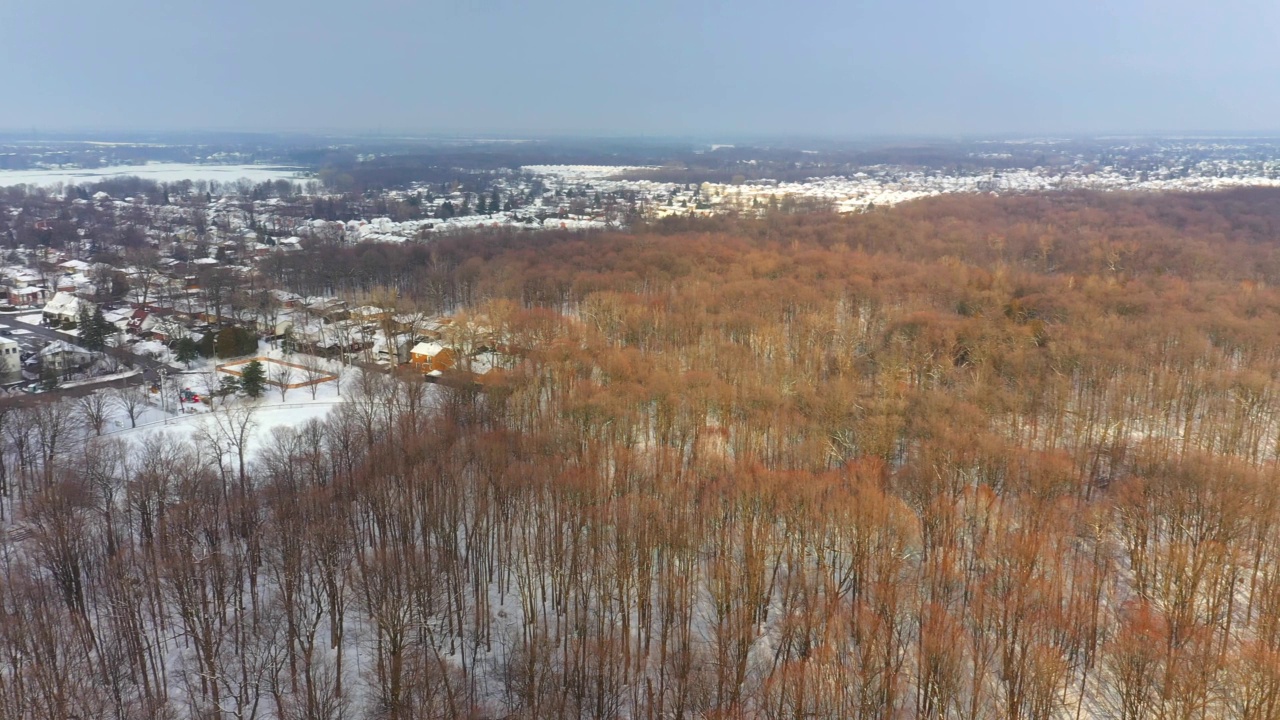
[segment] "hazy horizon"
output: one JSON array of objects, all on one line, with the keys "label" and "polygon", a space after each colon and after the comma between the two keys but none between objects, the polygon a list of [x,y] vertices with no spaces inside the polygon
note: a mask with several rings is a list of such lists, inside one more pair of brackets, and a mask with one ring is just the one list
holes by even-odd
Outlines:
[{"label": "hazy horizon", "polygon": [[1137,1],[1048,7],[998,0],[956,6],[924,1],[843,3],[823,1],[796,8],[750,0],[689,6],[664,0],[635,7],[570,0],[535,9],[504,1],[480,8],[430,4],[407,7],[385,0],[360,4],[284,1],[261,7],[243,0],[189,7],[138,0],[103,5],[75,0],[62,3],[12,3],[0,8],[0,65],[10,68],[7,101],[0,108],[0,130],[11,133],[246,132],[396,136],[738,138],[779,136],[824,138],[1144,135],[1253,136],[1280,132],[1280,97],[1272,91],[1280,59],[1269,47],[1280,26],[1280,6],[1239,0],[1210,5]]}]

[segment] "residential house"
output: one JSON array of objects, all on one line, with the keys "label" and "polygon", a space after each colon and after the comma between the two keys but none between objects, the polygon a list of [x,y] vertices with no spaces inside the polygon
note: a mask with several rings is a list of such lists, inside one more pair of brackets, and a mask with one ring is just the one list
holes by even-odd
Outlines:
[{"label": "residential house", "polygon": [[453,367],[456,363],[456,352],[435,342],[419,342],[410,351],[410,362],[424,373],[431,374],[438,374]]},{"label": "residential house", "polygon": [[379,332],[373,348],[377,362],[393,365],[399,365],[410,361],[412,347],[415,347],[415,341],[410,335],[404,334],[393,335],[390,342]]},{"label": "residential house", "polygon": [[144,332],[154,339],[164,343],[168,343],[188,337],[197,342],[202,339],[203,335],[188,328],[184,325],[171,317],[159,317],[155,315],[149,315],[148,319],[151,323]]},{"label": "residential house", "polygon": [[283,308],[293,308],[299,305],[303,300],[302,296],[288,291],[277,289],[272,289],[269,292]]},{"label": "residential house", "polygon": [[129,317],[125,330],[130,334],[139,336],[143,336],[150,332],[156,323],[156,319],[152,313],[142,308],[138,308],[133,310]]},{"label": "residential house", "polygon": [[22,307],[27,307],[44,304],[48,298],[48,292],[44,287],[32,286],[24,287],[10,287],[7,291],[7,300],[10,305]]},{"label": "residential house", "polygon": [[42,349],[28,361],[38,363],[42,370],[47,368],[64,374],[87,367],[93,362],[94,354],[85,349],[62,340],[54,340]]},{"label": "residential house", "polygon": [[355,308],[350,311],[350,319],[362,323],[379,323],[392,317],[392,310],[382,308],[375,306],[369,305]]},{"label": "residential house", "polygon": [[127,332],[134,310],[127,309],[109,310],[104,310],[103,319],[115,328],[117,332]]},{"label": "residential house", "polygon": [[77,322],[79,318],[82,307],[88,305],[86,301],[68,292],[60,291],[46,304],[42,312],[46,322],[50,324],[59,325],[69,322]]}]

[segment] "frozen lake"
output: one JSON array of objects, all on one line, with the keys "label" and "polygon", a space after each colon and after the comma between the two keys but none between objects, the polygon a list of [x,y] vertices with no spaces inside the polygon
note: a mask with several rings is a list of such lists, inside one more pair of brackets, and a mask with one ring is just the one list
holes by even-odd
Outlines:
[{"label": "frozen lake", "polygon": [[151,163],[144,165],[132,165],[85,169],[0,170],[0,187],[22,184],[41,186],[50,186],[58,183],[69,184],[86,184],[113,177],[126,176],[135,176],[159,182],[174,182],[182,180],[232,182],[245,178],[256,183],[281,179],[304,181],[310,179],[301,175],[302,170],[297,168],[261,165],[227,165],[168,163]]}]

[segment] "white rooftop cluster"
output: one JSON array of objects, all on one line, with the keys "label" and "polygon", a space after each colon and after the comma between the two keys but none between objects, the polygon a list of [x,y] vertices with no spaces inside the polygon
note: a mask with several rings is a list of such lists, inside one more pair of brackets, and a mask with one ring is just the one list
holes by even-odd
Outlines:
[{"label": "white rooftop cluster", "polygon": [[658,169],[651,166],[620,166],[598,165],[529,165],[521,167],[521,171],[537,175],[555,176],[570,180],[584,181],[605,179],[622,173]]},{"label": "white rooftop cluster", "polygon": [[1280,187],[1280,163],[1269,161],[1243,163],[1212,159],[1187,165],[1158,167],[1148,171],[1087,166],[998,170],[950,174],[935,170],[918,170],[892,166],[873,166],[853,175],[811,178],[801,182],[756,181],[737,184],[702,183],[696,191],[679,184],[617,179],[621,175],[641,168],[622,166],[527,166],[521,169],[546,179],[548,186],[560,188],[585,186],[591,192],[630,192],[649,203],[645,210],[654,216],[683,215],[703,215],[755,209],[762,211],[784,200],[804,200],[828,203],[839,212],[859,212],[873,206],[892,205],[924,197],[953,193],[983,193],[1002,194],[1083,189],[1107,191],[1194,192],[1249,186]]}]

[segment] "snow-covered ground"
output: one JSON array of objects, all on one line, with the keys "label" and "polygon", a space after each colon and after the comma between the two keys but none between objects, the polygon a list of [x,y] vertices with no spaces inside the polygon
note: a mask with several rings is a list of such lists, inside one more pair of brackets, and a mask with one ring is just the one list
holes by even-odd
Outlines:
[{"label": "snow-covered ground", "polygon": [[271,436],[273,430],[282,427],[300,427],[311,419],[323,419],[335,406],[344,401],[341,389],[361,371],[349,368],[342,372],[341,386],[333,381],[317,385],[314,399],[308,388],[287,390],[283,400],[278,389],[270,386],[260,399],[233,398],[228,400],[214,399],[213,405],[178,403],[178,390],[188,388],[203,396],[207,395],[211,377],[207,370],[172,374],[164,399],[157,394],[149,394],[148,403],[137,419],[138,427],[133,428],[124,411],[116,407],[107,425],[106,433],[140,443],[153,441],[163,434],[194,440],[214,429],[217,419],[213,416],[232,408],[251,408],[252,438],[249,444],[249,455],[256,453]]},{"label": "snow-covered ground", "polygon": [[256,183],[280,179],[305,181],[297,168],[267,166],[263,165],[216,165],[173,163],[151,163],[144,165],[128,165],[90,169],[72,168],[29,170],[0,170],[0,187],[22,184],[44,186],[58,184],[87,184],[113,177],[134,176],[158,182],[172,182],[184,180],[197,181],[201,180],[231,183],[244,178]]}]

